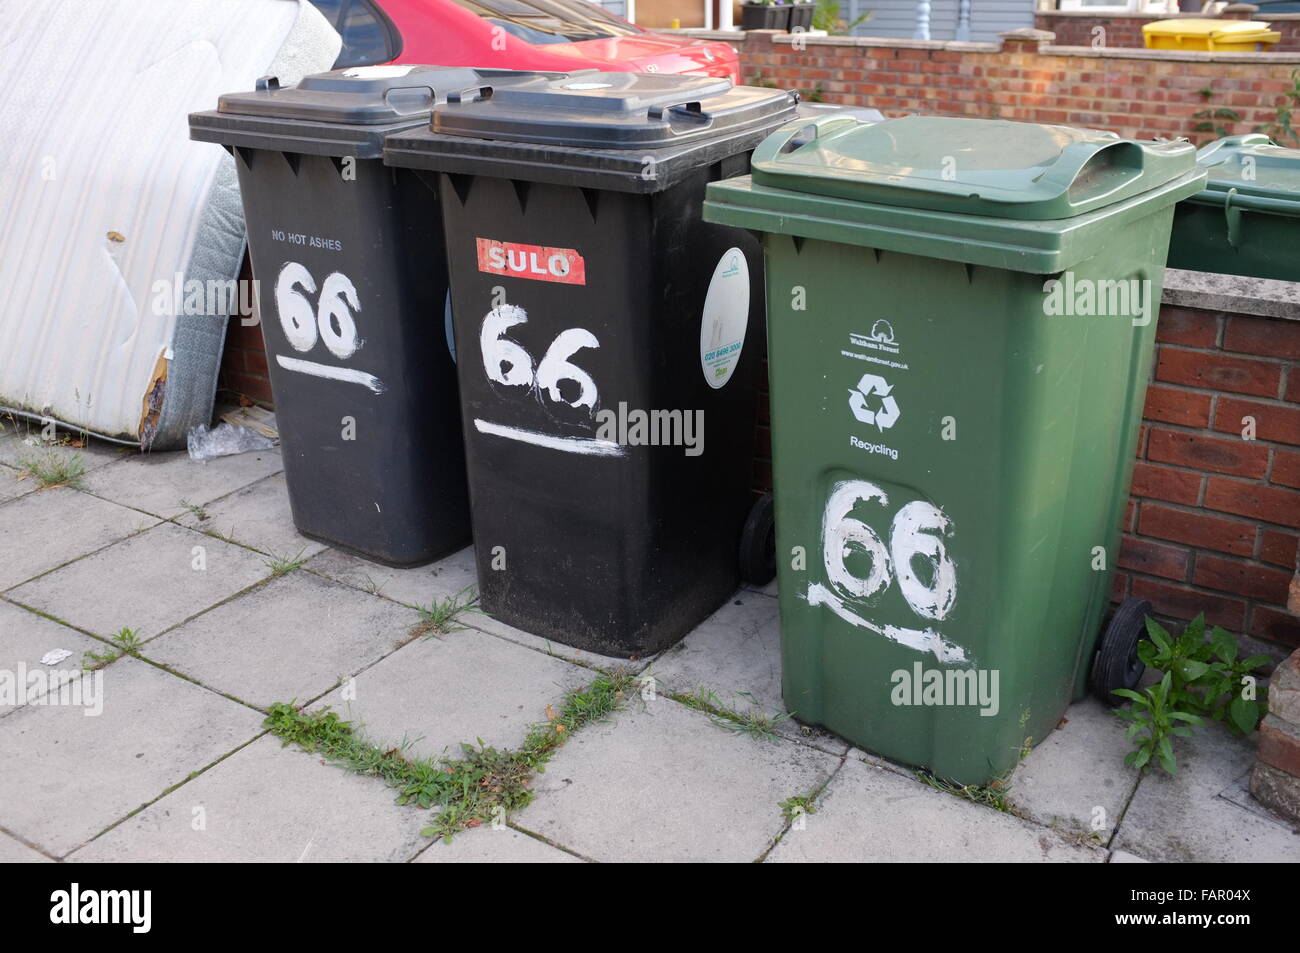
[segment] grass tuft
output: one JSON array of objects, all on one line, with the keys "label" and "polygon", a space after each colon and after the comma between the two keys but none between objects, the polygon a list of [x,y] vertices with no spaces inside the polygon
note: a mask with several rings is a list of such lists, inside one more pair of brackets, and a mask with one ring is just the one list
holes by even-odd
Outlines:
[{"label": "grass tuft", "polygon": [[263,562],[271,571],[273,577],[280,577],[304,565],[308,561],[304,557],[305,549],[301,549],[293,556],[272,556]]},{"label": "grass tuft", "polygon": [[671,693],[667,696],[690,708],[709,714],[715,724],[735,733],[766,740],[777,740],[779,736],[775,732],[776,726],[792,717],[792,713],[767,714],[755,703],[752,695],[747,692],[738,693],[740,697],[746,698],[754,705],[749,710],[742,712],[723,703],[714,691],[698,686],[692,693]]},{"label": "grass tuft", "polygon": [[410,743],[384,748],[361,738],[353,725],[328,709],[307,713],[283,702],[271,706],[264,725],[286,745],[294,744],[358,774],[377,777],[396,790],[398,803],[437,811],[422,834],[450,841],[457,832],[476,827],[526,806],[534,796],[529,783],[573,732],[606,716],[621,706],[633,683],[632,675],[618,671],[600,674],[588,687],[568,694],[558,713],[548,706],[546,722],[532,726],[521,749],[503,751],[484,745],[480,738],[475,745],[462,744],[462,758],[413,758],[408,755]]},{"label": "grass tuft", "polygon": [[474,586],[468,586],[457,593],[432,603],[428,607],[416,606],[421,620],[410,627],[409,632],[412,637],[435,637],[462,630],[466,627],[456,621],[462,612],[476,612],[478,596],[472,592]]},{"label": "grass tuft", "polygon": [[18,464],[23,475],[36,480],[41,489],[46,489],[64,486],[74,488],[81,488],[86,471],[84,461],[81,454],[60,454],[51,449],[46,449],[37,454],[25,456],[19,459]]}]

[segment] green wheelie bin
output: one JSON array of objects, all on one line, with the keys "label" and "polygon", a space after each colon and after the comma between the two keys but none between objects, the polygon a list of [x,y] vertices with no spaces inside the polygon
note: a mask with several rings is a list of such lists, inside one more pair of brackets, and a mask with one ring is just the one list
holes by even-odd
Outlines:
[{"label": "green wheelie bin", "polygon": [[1198,153],[1198,162],[1208,173],[1206,188],[1176,206],[1168,263],[1168,267],[1300,282],[1300,150],[1278,146],[1264,134],[1250,134],[1222,138],[1203,147]]},{"label": "green wheelie bin", "polygon": [[1101,637],[1149,369],[1173,206],[1204,183],[1191,144],[1123,140],[1109,133],[993,120],[915,117],[872,123],[832,115],[784,125],[754,151],[751,175],[710,184],[705,219],[764,232],[776,527],[785,705],[803,722],[825,726],[869,750],[963,784],[985,784],[1013,767],[1026,739],[1041,740],[1090,684],[1101,694],[1135,682],[1141,670],[1134,654],[1146,605],[1123,605]]}]

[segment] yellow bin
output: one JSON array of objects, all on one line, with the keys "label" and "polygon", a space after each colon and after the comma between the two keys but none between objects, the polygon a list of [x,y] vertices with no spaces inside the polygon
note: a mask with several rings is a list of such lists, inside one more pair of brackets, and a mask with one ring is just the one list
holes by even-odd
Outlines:
[{"label": "yellow bin", "polygon": [[1246,52],[1257,51],[1280,41],[1280,33],[1270,30],[1268,23],[1248,21],[1213,19],[1181,18],[1151,22],[1143,26],[1143,34],[1146,47],[1152,49],[1177,50],[1194,50],[1224,52]]}]

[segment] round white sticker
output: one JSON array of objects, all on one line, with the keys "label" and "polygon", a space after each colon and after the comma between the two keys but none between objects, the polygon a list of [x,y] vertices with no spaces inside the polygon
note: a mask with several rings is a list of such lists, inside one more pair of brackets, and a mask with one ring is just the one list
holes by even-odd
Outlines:
[{"label": "round white sticker", "polygon": [[722,388],[728,381],[741,355],[747,328],[750,299],[750,282],[748,265],[744,253],[737,247],[732,247],[723,254],[714,271],[705,297],[700,334],[701,367],[707,382],[714,389]]}]

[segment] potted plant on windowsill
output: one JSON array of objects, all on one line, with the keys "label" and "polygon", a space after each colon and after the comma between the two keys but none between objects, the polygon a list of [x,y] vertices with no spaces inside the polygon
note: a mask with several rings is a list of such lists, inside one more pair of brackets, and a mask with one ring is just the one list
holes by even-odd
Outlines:
[{"label": "potted plant on windowsill", "polygon": [[758,30],[763,29],[789,31],[791,7],[781,0],[754,0],[754,2],[742,2],[741,7],[742,12],[741,29],[746,30]]}]

